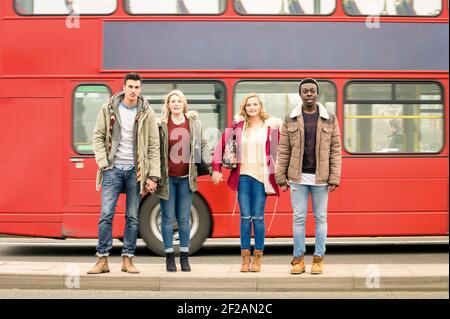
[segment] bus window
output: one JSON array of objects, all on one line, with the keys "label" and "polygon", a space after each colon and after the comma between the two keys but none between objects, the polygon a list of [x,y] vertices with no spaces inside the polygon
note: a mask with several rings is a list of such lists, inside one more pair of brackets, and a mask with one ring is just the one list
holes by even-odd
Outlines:
[{"label": "bus window", "polygon": [[15,0],[14,4],[16,12],[21,15],[62,15],[77,14],[81,15],[85,14],[92,15],[108,15],[113,13],[117,7],[117,0],[102,0],[98,1],[86,0]]},{"label": "bus window", "polygon": [[92,136],[96,121],[99,111],[103,104],[107,102],[111,95],[109,88],[103,85],[82,85],[77,87],[74,93],[73,108],[73,146],[75,151],[80,154],[93,154],[92,140]]},{"label": "bus window", "polygon": [[226,0],[163,0],[165,1],[157,0],[127,0],[125,9],[129,14],[166,14],[189,15],[212,14],[216,15],[221,14],[226,10]]},{"label": "bus window", "polygon": [[344,94],[344,145],[346,150],[351,153],[438,153],[444,145],[444,117],[442,89],[437,83],[395,82],[376,83],[364,82],[352,82],[346,86]]},{"label": "bus window", "polygon": [[348,15],[372,15],[395,16],[438,16],[442,10],[442,0],[373,0],[369,1],[365,0],[343,0],[343,8]]},{"label": "bus window", "polygon": [[209,145],[212,150],[220,137],[220,133],[224,130],[226,123],[225,87],[222,82],[214,81],[180,81],[176,82],[158,81],[145,81],[142,87],[142,93],[149,102],[151,106],[156,112],[158,117],[161,117],[163,101],[164,97],[171,91],[175,89],[181,90],[185,94],[190,110],[198,112],[202,124],[203,134]]},{"label": "bus window", "polygon": [[[234,113],[238,112],[244,96],[250,93],[256,93],[261,99],[267,113],[278,118],[283,119],[299,104],[300,98],[298,91],[300,81],[241,81],[235,86],[234,95]],[[336,89],[333,83],[328,81],[319,81],[319,93],[318,102],[322,103],[330,112],[335,113],[336,111]]]},{"label": "bus window", "polygon": [[336,0],[234,0],[234,7],[237,12],[242,15],[328,15],[332,14],[336,6]]}]

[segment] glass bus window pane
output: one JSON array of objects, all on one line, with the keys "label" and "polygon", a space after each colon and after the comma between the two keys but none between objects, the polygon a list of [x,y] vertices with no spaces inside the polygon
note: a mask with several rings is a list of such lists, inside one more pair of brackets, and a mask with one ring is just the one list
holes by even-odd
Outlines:
[{"label": "glass bus window pane", "polygon": [[224,98],[224,92],[221,85],[207,83],[203,84],[183,84],[178,85],[178,89],[183,92],[187,92],[186,98],[189,100],[219,100]]},{"label": "glass bus window pane", "polygon": [[147,100],[154,102],[150,104],[154,110],[160,112],[164,97],[171,91],[175,89],[181,90],[185,95],[188,101],[193,100],[202,100],[206,101],[215,100],[224,100],[224,89],[222,85],[217,83],[199,83],[195,84],[179,83],[151,83],[151,85],[144,83],[142,93]]},{"label": "glass bus window pane", "polygon": [[344,0],[343,5],[344,9],[348,15],[374,15],[397,16],[436,16],[440,14],[442,10],[442,0],[369,0],[371,1],[363,0]]},{"label": "glass bus window pane", "polygon": [[162,113],[163,99],[169,92],[175,89],[181,90],[185,95],[188,102],[189,110],[194,110],[198,112],[202,125],[203,135],[212,150],[220,139],[220,132],[224,130],[226,117],[225,92],[225,88],[223,84],[219,82],[204,82],[200,83],[186,82],[155,83],[149,82],[145,82],[142,87],[142,93],[148,101],[159,117],[161,117]]},{"label": "glass bus window pane", "polygon": [[[298,89],[300,82],[298,81],[242,81],[236,85],[234,93],[234,114],[239,112],[241,103],[245,95],[252,93],[256,93],[261,99],[267,113],[278,118],[283,119],[299,104],[300,100]],[[318,81],[320,88],[320,94],[317,100],[321,103],[332,113],[336,113],[336,91],[334,86],[331,82],[325,81]]]},{"label": "glass bus window pane", "polygon": [[83,14],[96,14],[105,15],[113,13],[117,7],[117,0],[99,0],[95,1],[89,0],[15,0],[15,6],[16,12],[22,15],[54,15]]},{"label": "glass bus window pane", "polygon": [[335,10],[336,2],[335,0],[234,0],[234,5],[235,9],[239,14],[246,15],[254,15],[252,14],[261,15],[329,15]]},{"label": "glass bus window pane", "polygon": [[33,0],[15,0],[15,2],[14,4],[16,12],[21,15],[32,15],[33,13]]},{"label": "glass bus window pane", "polygon": [[438,152],[442,149],[444,141],[444,119],[443,104],[437,104],[431,105],[419,104],[344,104],[344,146],[347,151],[353,153],[434,153]]},{"label": "glass bus window pane", "polygon": [[197,14],[220,14],[224,12],[226,7],[226,0],[163,0],[165,1],[157,0],[128,0],[126,10],[131,14],[178,14],[182,15]]},{"label": "glass bus window pane", "polygon": [[80,154],[93,154],[92,140],[92,136],[96,121],[99,111],[103,104],[107,102],[111,95],[108,87],[101,85],[85,85],[77,87],[77,88],[74,94],[73,109],[73,145],[76,152]]},{"label": "glass bus window pane", "polygon": [[150,103],[152,108],[156,111],[154,112],[156,112],[161,110],[161,106],[164,98],[167,93],[174,89],[174,85],[170,83],[163,83],[153,84],[153,83],[150,85],[146,83],[145,82],[142,86],[142,93],[147,100],[151,101],[158,100],[158,104],[152,103]]},{"label": "glass bus window pane", "polygon": [[392,100],[392,92],[393,88],[391,83],[357,83],[355,84],[350,84],[346,89],[346,100]]},{"label": "glass bus window pane", "polygon": [[411,83],[413,84],[396,84],[395,89],[396,96],[395,99],[398,100],[404,100],[402,101],[408,100],[413,101],[428,100],[432,100],[441,101],[441,96],[440,87],[435,83],[422,84],[417,84]]}]

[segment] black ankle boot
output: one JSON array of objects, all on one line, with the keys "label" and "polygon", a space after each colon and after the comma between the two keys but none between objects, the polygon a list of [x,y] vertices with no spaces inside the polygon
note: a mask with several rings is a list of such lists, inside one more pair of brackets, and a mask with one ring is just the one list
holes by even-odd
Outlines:
[{"label": "black ankle boot", "polygon": [[170,252],[172,253],[166,253],[166,270],[169,272],[176,272],[177,270],[175,262],[175,257],[174,252]]},{"label": "black ankle boot", "polygon": [[188,258],[189,254],[188,252],[180,252],[180,259],[181,267],[182,271],[186,272],[190,272],[191,270],[191,269]]}]

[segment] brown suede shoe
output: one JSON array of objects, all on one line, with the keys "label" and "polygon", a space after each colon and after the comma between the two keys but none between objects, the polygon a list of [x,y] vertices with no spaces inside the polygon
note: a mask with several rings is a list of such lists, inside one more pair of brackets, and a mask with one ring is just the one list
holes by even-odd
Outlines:
[{"label": "brown suede shoe", "polygon": [[250,271],[253,272],[260,272],[261,268],[263,252],[264,251],[255,249],[254,251],[254,255]]},{"label": "brown suede shoe", "polygon": [[103,257],[99,257],[98,261],[94,267],[87,272],[87,274],[95,274],[108,273],[110,272],[107,257],[105,256]]},{"label": "brown suede shoe", "polygon": [[304,259],[304,255],[303,255],[299,257],[294,257],[294,258],[291,262],[292,267],[290,273],[293,274],[301,274],[305,272],[305,266]]},{"label": "brown suede shoe", "polygon": [[139,272],[139,270],[134,266],[132,262],[132,258],[128,256],[122,256],[123,260],[121,272],[126,272],[132,274],[138,274]]},{"label": "brown suede shoe", "polygon": [[240,271],[243,272],[248,272],[250,267],[250,258],[251,260],[250,254],[250,250],[246,249],[242,250],[241,249],[242,263]]},{"label": "brown suede shoe", "polygon": [[313,256],[313,264],[311,270],[311,274],[322,274],[323,272],[323,257],[317,256]]}]

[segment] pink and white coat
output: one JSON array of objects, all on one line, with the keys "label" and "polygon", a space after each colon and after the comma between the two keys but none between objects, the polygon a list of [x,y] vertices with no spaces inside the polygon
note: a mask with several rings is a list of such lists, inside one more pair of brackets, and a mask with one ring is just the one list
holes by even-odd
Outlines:
[{"label": "pink and white coat", "polygon": [[[283,124],[282,120],[274,117],[271,117],[264,121],[264,126],[266,127],[264,140],[266,141],[263,155],[266,159],[264,169],[264,185],[266,194],[279,196],[279,189],[275,179],[275,170],[277,155],[277,150],[280,134],[280,130]],[[217,145],[214,151],[212,167],[213,167],[213,171],[221,172],[222,162],[222,156],[226,142],[234,130],[236,136],[236,140],[238,164],[236,168],[232,169],[227,183],[230,188],[235,191],[238,190],[240,171],[240,149],[242,138],[246,128],[244,117],[236,113],[232,128],[227,128],[221,137],[220,141]]]}]

